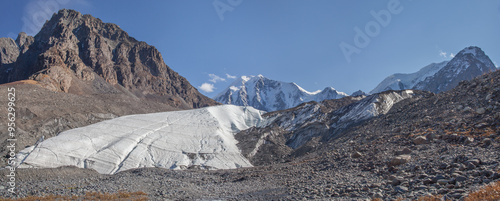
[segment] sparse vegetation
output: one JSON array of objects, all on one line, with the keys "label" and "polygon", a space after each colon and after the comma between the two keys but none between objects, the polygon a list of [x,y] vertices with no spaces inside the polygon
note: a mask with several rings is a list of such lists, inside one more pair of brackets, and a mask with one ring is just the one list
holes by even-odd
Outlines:
[{"label": "sparse vegetation", "polygon": [[476,191],[469,194],[465,199],[465,201],[495,201],[500,200],[500,180],[495,183],[490,185],[488,185]]}]

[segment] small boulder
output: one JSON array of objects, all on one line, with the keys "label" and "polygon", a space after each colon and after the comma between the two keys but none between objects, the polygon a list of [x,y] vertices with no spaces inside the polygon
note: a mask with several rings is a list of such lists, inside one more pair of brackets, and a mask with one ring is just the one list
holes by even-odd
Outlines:
[{"label": "small boulder", "polygon": [[446,163],[442,163],[439,165],[439,169],[447,169],[451,166]]},{"label": "small boulder", "polygon": [[474,142],[474,138],[470,137],[466,137],[464,141],[464,144],[467,144],[465,145],[470,144]]},{"label": "small boulder", "polygon": [[486,111],[486,109],[484,108],[478,108],[476,111],[477,114],[484,114]]},{"label": "small boulder", "polygon": [[445,179],[447,179],[442,175],[436,175],[436,176],[432,178],[432,181],[435,183],[440,180]]},{"label": "small boulder", "polygon": [[396,186],[404,182],[404,178],[402,177],[398,177],[400,176],[396,177],[392,180],[391,184],[394,186]]},{"label": "small boulder", "polygon": [[420,136],[416,137],[413,141],[416,145],[427,144],[428,142],[427,138],[423,136]]},{"label": "small boulder", "polygon": [[435,183],[432,179],[425,179],[421,182],[425,185],[427,185]]},{"label": "small boulder", "polygon": [[394,188],[397,192],[406,193],[408,190],[408,188],[404,186],[398,186]]},{"label": "small boulder", "polygon": [[494,172],[490,170],[484,170],[481,172],[481,176],[482,175],[486,177],[489,177],[494,174]]},{"label": "small boulder", "polygon": [[478,159],[469,159],[471,160],[467,160],[465,163],[469,162],[475,165],[475,166],[479,166],[481,163],[482,162]]},{"label": "small boulder", "polygon": [[484,146],[488,146],[491,145],[492,141],[490,138],[484,138],[481,142]]},{"label": "small boulder", "polygon": [[445,179],[440,179],[436,182],[441,185],[445,185],[449,183],[449,180]]},{"label": "small boulder", "polygon": [[496,180],[496,179],[500,179],[500,173],[495,172],[495,174],[494,172],[491,176],[491,179]]},{"label": "small boulder", "polygon": [[467,177],[462,176],[458,176],[454,179],[458,182],[462,182],[467,180]]},{"label": "small boulder", "polygon": [[351,158],[361,158],[363,156],[360,152],[356,151],[351,154]]},{"label": "small boulder", "polygon": [[411,156],[409,155],[400,155],[395,157],[389,162],[389,166],[396,166],[404,164],[410,161],[411,160]]},{"label": "small boulder", "polygon": [[413,152],[408,148],[404,148],[403,150],[397,151],[396,150],[396,155],[405,155],[410,154]]},{"label": "small boulder", "polygon": [[471,170],[476,168],[476,164],[475,166],[474,163],[468,161],[468,162],[465,163],[467,167],[468,170]]}]

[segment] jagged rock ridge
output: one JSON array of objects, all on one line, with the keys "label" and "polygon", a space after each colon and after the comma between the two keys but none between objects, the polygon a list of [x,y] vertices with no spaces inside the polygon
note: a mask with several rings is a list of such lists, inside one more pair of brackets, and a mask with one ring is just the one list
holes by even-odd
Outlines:
[{"label": "jagged rock ridge", "polygon": [[100,19],[71,10],[64,9],[53,15],[51,19],[45,23],[41,30],[34,38],[23,33],[19,34],[16,43],[12,43],[12,39],[1,39],[0,46],[9,50],[18,49],[18,57],[14,51],[10,51],[9,56],[2,55],[2,66],[0,70],[0,83],[6,83],[21,80],[30,79],[36,81],[42,86],[51,90],[79,94],[116,93],[124,89],[132,95],[137,97],[164,102],[179,108],[188,108],[208,106],[217,104],[216,102],[202,95],[183,77],[171,69],[165,64],[159,51],[154,47],[131,37],[117,25],[109,23],[103,23]]}]

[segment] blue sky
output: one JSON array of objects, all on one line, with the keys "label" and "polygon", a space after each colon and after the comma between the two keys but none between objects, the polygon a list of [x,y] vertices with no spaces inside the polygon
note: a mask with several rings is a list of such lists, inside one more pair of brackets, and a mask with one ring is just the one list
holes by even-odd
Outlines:
[{"label": "blue sky", "polygon": [[296,83],[310,92],[330,86],[350,94],[358,89],[369,91],[389,74],[414,72],[428,64],[449,59],[460,50],[471,45],[481,47],[495,63],[500,62],[500,2],[492,0],[476,1],[445,0],[441,1],[383,0],[372,1],[322,0],[214,0],[182,1],[178,0],[154,1],[30,0],[18,1],[3,1],[0,10],[0,37],[16,37],[19,32],[24,31],[32,35],[37,32],[50,13],[62,8],[70,8],[118,25],[132,36],[157,48],[162,54],[166,64],[186,78],[206,95],[212,97],[229,85],[236,76],[261,74],[272,79]]}]

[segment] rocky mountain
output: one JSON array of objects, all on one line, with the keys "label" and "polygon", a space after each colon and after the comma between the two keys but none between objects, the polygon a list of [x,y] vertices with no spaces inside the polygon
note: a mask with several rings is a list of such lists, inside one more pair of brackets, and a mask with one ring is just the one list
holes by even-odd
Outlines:
[{"label": "rocky mountain", "polygon": [[21,32],[15,42],[11,39],[1,39],[0,43],[2,66],[0,70],[0,84],[23,80],[33,80],[39,85],[52,91],[79,94],[118,93],[123,89],[135,97],[163,102],[178,108],[191,108],[202,107],[216,104],[216,102],[202,95],[184,78],[167,66],[158,50],[154,47],[131,37],[117,25],[109,23],[103,23],[100,19],[71,10],[61,10],[45,23],[40,32],[34,38]]},{"label": "rocky mountain", "polygon": [[497,70],[495,66],[488,56],[478,47],[471,46],[466,48],[462,50],[445,66],[435,74],[431,76],[420,82],[413,87],[414,89],[430,91],[436,93],[449,90],[457,86],[460,81],[466,80],[470,80],[480,75]]},{"label": "rocky mountain", "polygon": [[469,80],[480,75],[496,70],[495,66],[488,56],[478,47],[471,46],[462,50],[450,61],[444,61],[440,63],[434,63],[429,65],[414,73],[408,74],[394,74],[384,79],[378,86],[373,89],[370,93],[376,93],[388,90],[394,90],[413,89],[430,91],[436,93],[437,93],[449,90],[457,86],[460,81]]},{"label": "rocky mountain", "polygon": [[405,74],[401,73],[394,74],[387,77],[372,90],[369,92],[372,94],[378,93],[389,90],[399,90],[412,89],[415,85],[424,80],[428,77],[432,76],[444,67],[449,61],[442,61],[444,62],[430,64],[422,68],[418,71],[414,73]]},{"label": "rocky mountain", "polygon": [[312,101],[320,101],[328,99],[336,99],[344,97],[349,95],[342,92],[338,92],[333,87],[328,87],[321,91],[309,92],[294,83],[288,83],[269,79],[261,75],[256,76],[242,76],[235,81],[226,89],[214,98],[217,101],[224,104],[230,104],[242,106],[251,106],[260,110],[269,111],[273,111],[282,110],[294,107],[302,103]]},{"label": "rocky mountain", "polygon": [[350,96],[356,97],[354,96],[367,96],[368,94],[361,90],[360,90],[353,92]]},{"label": "rocky mountain", "polygon": [[263,165],[272,163],[283,160],[292,160],[296,157],[307,154],[312,150],[311,146],[315,147],[324,142],[327,142],[356,125],[369,119],[385,114],[397,103],[406,99],[418,99],[428,95],[428,93],[424,92],[409,90],[402,91],[388,91],[381,93],[368,96],[346,97],[334,100],[326,100],[322,102],[309,102],[288,110],[268,113],[263,116],[269,121],[265,127],[250,129],[237,134],[236,138],[240,141],[239,145],[244,154],[255,164]]},{"label": "rocky mountain", "polygon": [[2,65],[11,64],[15,62],[20,53],[19,46],[13,39],[9,38],[0,38],[0,66]]}]

